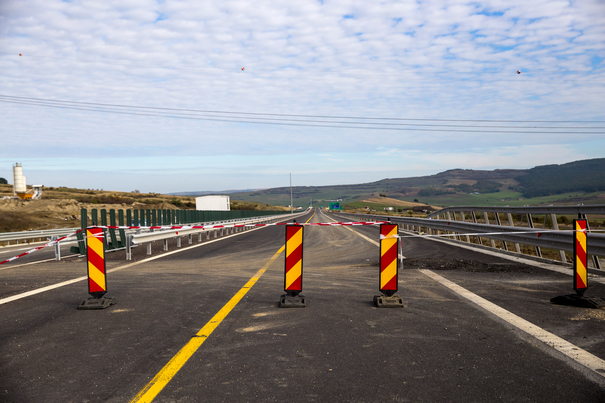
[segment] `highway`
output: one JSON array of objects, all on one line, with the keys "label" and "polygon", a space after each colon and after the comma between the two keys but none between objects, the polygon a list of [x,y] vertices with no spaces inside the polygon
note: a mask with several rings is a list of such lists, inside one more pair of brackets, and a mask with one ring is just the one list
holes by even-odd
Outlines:
[{"label": "highway", "polygon": [[[17,261],[0,267],[0,402],[279,402],[434,402],[439,401],[604,402],[605,390],[605,311],[550,305],[551,297],[572,293],[572,279],[568,275],[439,242],[412,236],[402,238],[403,267],[399,276],[399,294],[404,300],[405,308],[377,309],[371,301],[378,294],[379,226],[336,227],[310,226],[304,228],[303,291],[307,299],[307,308],[286,309],[277,307],[284,284],[284,226],[268,226],[198,243],[178,249],[171,244],[168,252],[146,256],[142,247],[133,249],[133,262],[123,261],[123,251],[107,255],[108,293],[117,303],[104,310],[76,310],[77,305],[88,296],[84,279],[27,296],[29,292],[85,276],[86,260],[78,257],[29,265]],[[297,221],[330,222],[341,218],[315,210]],[[587,295],[605,297],[605,286],[590,279]],[[526,320],[546,338],[541,341],[523,329]],[[566,343],[568,356],[553,347],[560,338]]]}]

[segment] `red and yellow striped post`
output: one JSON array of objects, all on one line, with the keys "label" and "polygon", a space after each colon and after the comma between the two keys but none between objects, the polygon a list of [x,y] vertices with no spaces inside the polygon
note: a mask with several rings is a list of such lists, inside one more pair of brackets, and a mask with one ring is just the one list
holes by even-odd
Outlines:
[{"label": "red and yellow striped post", "polygon": [[284,290],[291,296],[297,296],[302,290],[303,262],[302,263],[303,249],[303,226],[295,225],[286,225],[286,232],[285,263]]},{"label": "red and yellow striped post", "polygon": [[88,286],[89,294],[98,299],[102,297],[107,291],[106,274],[106,267],[104,254],[105,250],[105,246],[103,230],[102,228],[90,228],[86,230],[87,236],[87,250],[88,272]]},{"label": "red and yellow striped post", "polygon": [[574,246],[573,250],[574,254],[574,275],[573,288],[579,296],[582,296],[588,287],[587,282],[587,220],[583,219],[573,219],[574,237]]},{"label": "red and yellow striped post", "polygon": [[398,243],[398,224],[380,224],[380,265],[379,288],[383,294],[390,297],[398,291],[398,268],[399,264],[397,243]]}]

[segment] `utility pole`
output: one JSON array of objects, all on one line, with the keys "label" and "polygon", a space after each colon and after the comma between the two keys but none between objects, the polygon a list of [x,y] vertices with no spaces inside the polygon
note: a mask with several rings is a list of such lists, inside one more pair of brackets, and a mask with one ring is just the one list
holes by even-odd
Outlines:
[{"label": "utility pole", "polygon": [[292,185],[291,172],[290,175],[290,179],[291,201],[290,208],[291,206],[291,215],[293,212],[293,204],[292,189]]}]

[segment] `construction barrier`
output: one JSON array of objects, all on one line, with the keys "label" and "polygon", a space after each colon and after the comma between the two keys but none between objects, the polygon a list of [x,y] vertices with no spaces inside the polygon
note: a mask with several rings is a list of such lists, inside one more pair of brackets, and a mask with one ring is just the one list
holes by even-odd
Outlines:
[{"label": "construction barrier", "polygon": [[303,268],[303,236],[304,226],[298,225],[287,225],[285,233],[286,237],[285,244],[285,260],[284,283],[284,289],[286,293],[280,297],[280,307],[303,307],[307,305],[303,295],[300,294],[302,290]]},{"label": "construction barrier", "polygon": [[398,279],[399,259],[398,246],[399,242],[398,225],[388,223],[380,225],[380,261],[379,290],[384,295],[378,295],[374,297],[374,301],[377,307],[403,307],[403,300],[394,294],[398,291]]},{"label": "construction barrier", "polygon": [[574,261],[573,265],[574,275],[573,287],[578,295],[582,296],[588,287],[587,282],[587,237],[586,233],[587,227],[587,220],[583,219],[573,219],[574,237]]},{"label": "construction barrier", "polygon": [[380,227],[380,271],[379,290],[387,296],[391,296],[398,291],[398,225],[394,224],[382,224]]},{"label": "construction barrier", "polygon": [[573,288],[577,294],[564,295],[553,298],[549,301],[554,304],[577,306],[575,307],[605,309],[605,299],[598,297],[591,297],[583,296],[588,287],[587,276],[587,220],[585,219],[573,219],[573,226]]},{"label": "construction barrier", "polygon": [[102,228],[90,228],[86,230],[87,257],[88,279],[88,291],[92,298],[82,302],[77,309],[103,309],[109,307],[113,302],[108,298],[102,298],[107,291],[105,252],[106,246],[104,231]]}]

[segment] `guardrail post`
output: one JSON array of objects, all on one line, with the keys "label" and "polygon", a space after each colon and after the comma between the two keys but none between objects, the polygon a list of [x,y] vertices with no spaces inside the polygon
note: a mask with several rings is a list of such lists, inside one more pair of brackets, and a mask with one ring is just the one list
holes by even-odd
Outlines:
[{"label": "guardrail post", "polygon": [[177,247],[179,247],[180,249],[181,245],[181,236],[177,236]]},{"label": "guardrail post", "polygon": [[192,238],[192,234],[189,234],[188,237],[188,244],[191,245],[193,243]]},{"label": "guardrail post", "polygon": [[[559,230],[558,222],[557,221],[556,214],[550,214],[551,221],[553,226],[553,229],[557,231]],[[559,250],[559,252],[560,258],[563,263],[566,263],[567,261],[565,253],[563,250]]]},{"label": "guardrail post", "polygon": [[169,240],[165,239],[163,241],[163,249],[164,251],[168,251],[168,241]]},{"label": "guardrail post", "polygon": [[[61,256],[60,245],[57,241],[54,246],[55,246],[55,259],[56,261],[60,261],[61,260]],[[52,236],[50,240],[55,241],[60,237],[56,236]]]},{"label": "guardrail post", "polygon": [[[528,213],[527,215],[528,223],[529,227],[533,229],[534,227],[533,220],[531,214]],[[542,257],[541,250],[539,249],[541,248],[536,246],[535,248],[535,252],[537,257]]]},{"label": "guardrail post", "polygon": [[[512,214],[511,213],[507,213],[507,217],[509,224],[509,226],[514,227],[514,223],[513,221]],[[519,243],[514,243],[515,249],[517,253],[521,253],[520,247]]]},{"label": "guardrail post", "polygon": [[131,260],[132,260],[131,250],[132,240],[132,234],[128,234],[126,237],[126,260],[130,261]]},{"label": "guardrail post", "polygon": [[[485,223],[489,225],[490,223],[487,212],[483,212]],[[494,239],[490,238],[490,243],[492,248],[496,248],[495,242]]]}]

